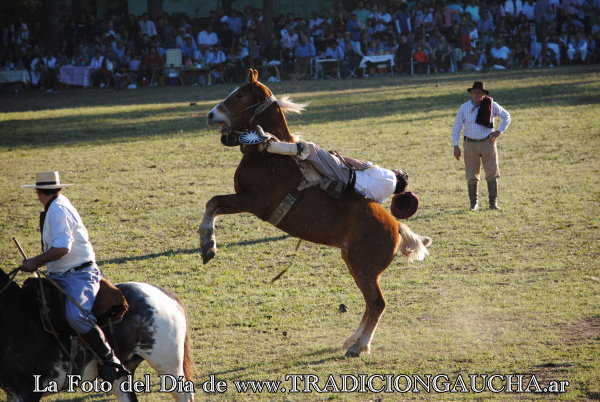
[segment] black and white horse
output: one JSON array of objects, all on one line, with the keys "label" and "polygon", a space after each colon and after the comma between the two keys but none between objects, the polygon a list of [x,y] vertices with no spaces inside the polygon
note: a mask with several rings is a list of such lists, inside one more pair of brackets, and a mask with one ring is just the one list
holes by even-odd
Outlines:
[{"label": "black and white horse", "polygon": [[[80,362],[70,357],[58,343],[55,337],[43,329],[37,301],[0,269],[0,387],[5,391],[9,402],[38,401],[45,393],[38,390],[59,391],[67,388],[69,375],[81,375],[81,381],[94,381],[98,372],[98,363],[89,353]],[[193,362],[191,356],[186,315],[182,305],[176,297],[155,286],[146,283],[128,282],[116,285],[128,300],[129,308],[121,321],[105,331],[116,354],[126,367],[133,373],[144,359],[160,374],[191,381]],[[130,395],[120,391],[120,384],[125,379],[119,379],[111,386],[112,390],[119,401],[130,401]],[[172,392],[176,401],[193,401],[193,392]],[[69,335],[62,335],[63,339],[68,346]],[[78,372],[72,372],[72,366],[79,366]],[[49,385],[56,386],[54,390]]]}]

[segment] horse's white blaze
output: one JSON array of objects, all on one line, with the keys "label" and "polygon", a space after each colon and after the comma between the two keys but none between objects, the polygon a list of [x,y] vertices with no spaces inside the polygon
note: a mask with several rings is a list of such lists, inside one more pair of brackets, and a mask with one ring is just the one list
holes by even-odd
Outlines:
[{"label": "horse's white blaze", "polygon": [[226,100],[232,95],[240,88],[238,87],[237,87],[231,91],[227,96],[225,99]]},{"label": "horse's white blaze", "polygon": [[221,123],[226,124],[224,125],[229,126],[232,124],[229,120],[228,116],[220,111],[218,105],[217,105],[209,112],[208,123],[210,125]]}]

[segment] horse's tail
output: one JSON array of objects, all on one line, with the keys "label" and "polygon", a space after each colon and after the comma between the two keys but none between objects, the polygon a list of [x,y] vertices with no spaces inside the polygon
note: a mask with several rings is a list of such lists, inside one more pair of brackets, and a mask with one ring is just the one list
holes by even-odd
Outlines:
[{"label": "horse's tail", "polygon": [[193,381],[194,367],[194,363],[191,350],[191,342],[190,335],[189,324],[187,320],[187,314],[186,316],[186,332],[184,344],[184,355],[183,366],[184,376],[186,380]]},{"label": "horse's tail", "polygon": [[194,362],[192,357],[190,331],[189,326],[189,322],[186,309],[185,309],[181,300],[177,295],[166,290],[161,288],[163,292],[176,301],[180,310],[184,317],[185,323],[185,329],[183,365],[183,370],[185,379],[188,380],[193,381],[194,369]]},{"label": "horse's tail", "polygon": [[428,247],[432,242],[431,238],[419,235],[411,231],[411,229],[405,224],[401,222],[398,222],[399,226],[399,233],[401,237],[400,252],[411,262],[416,260],[419,261],[423,260],[429,253],[426,247]]}]

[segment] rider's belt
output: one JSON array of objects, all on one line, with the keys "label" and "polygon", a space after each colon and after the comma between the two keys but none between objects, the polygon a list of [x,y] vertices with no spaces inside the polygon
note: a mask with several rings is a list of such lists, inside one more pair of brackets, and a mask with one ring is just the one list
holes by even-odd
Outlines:
[{"label": "rider's belt", "polygon": [[464,136],[464,141],[469,142],[481,142],[485,141],[489,139],[489,137],[487,137],[480,139],[475,139]]},{"label": "rider's belt", "polygon": [[69,275],[74,272],[78,271],[82,269],[90,266],[94,264],[94,262],[92,261],[88,261],[83,263],[82,264],[72,268],[63,273],[62,275]]}]

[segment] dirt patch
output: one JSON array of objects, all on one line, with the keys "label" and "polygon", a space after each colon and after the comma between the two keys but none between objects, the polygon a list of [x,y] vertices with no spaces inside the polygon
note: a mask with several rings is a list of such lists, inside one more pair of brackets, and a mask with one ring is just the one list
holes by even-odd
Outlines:
[{"label": "dirt patch", "polygon": [[600,315],[596,315],[584,319],[574,324],[569,326],[565,329],[564,342],[567,345],[578,345],[582,343],[586,343],[591,341],[596,342],[600,342]]}]

